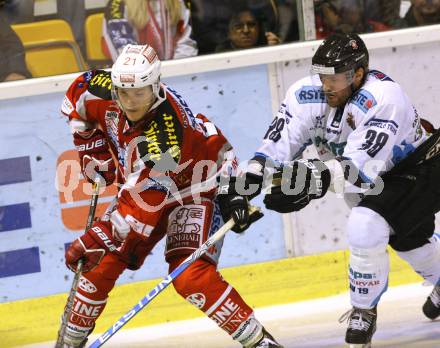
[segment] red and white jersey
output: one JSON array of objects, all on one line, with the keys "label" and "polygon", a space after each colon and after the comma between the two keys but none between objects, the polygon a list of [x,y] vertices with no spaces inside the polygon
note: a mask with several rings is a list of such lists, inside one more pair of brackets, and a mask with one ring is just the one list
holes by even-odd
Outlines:
[{"label": "red and white jersey", "polygon": [[[144,119],[133,124],[125,117],[122,111],[111,97],[111,76],[109,71],[95,70],[80,75],[69,87],[62,104],[62,112],[69,117],[73,131],[98,128],[103,130],[118,165],[117,181],[119,186],[117,209],[122,216],[142,232],[147,224],[150,232],[157,224],[166,205],[161,206],[170,193],[175,196],[176,192],[189,191],[190,185],[201,187],[209,177],[211,182],[215,182],[214,177],[221,170],[225,170],[227,174],[233,173],[237,163],[232,151],[232,147],[217,127],[201,114],[194,116],[184,99],[175,91],[162,83],[161,87],[166,99],[158,107],[148,113]],[[215,190],[212,185],[210,190],[201,196],[213,198]]]}]

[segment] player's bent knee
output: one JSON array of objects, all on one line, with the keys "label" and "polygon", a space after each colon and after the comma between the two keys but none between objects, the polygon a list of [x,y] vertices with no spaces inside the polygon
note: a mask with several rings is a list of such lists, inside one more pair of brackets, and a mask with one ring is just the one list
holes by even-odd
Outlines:
[{"label": "player's bent knee", "polygon": [[390,226],[383,217],[371,209],[363,207],[353,207],[348,220],[347,227],[348,239],[350,247],[362,249],[372,249],[380,246],[385,249],[389,240],[390,230]]},{"label": "player's bent knee", "polygon": [[[221,328],[244,346],[249,346],[248,343],[261,337],[262,331],[262,325],[254,318],[252,308],[247,305],[235,289],[223,279],[217,270],[216,265],[202,258],[196,261],[183,272],[173,283],[176,291],[190,303],[201,310]],[[185,257],[168,260],[170,264],[170,271],[176,268],[185,258]]]},{"label": "player's bent knee", "polygon": [[[216,266],[203,259],[199,259],[189,266],[180,276],[173,280],[173,286],[178,293],[185,298],[193,293],[201,290],[212,284],[213,278],[221,277],[217,274]],[[171,272],[181,264],[181,262],[188,256],[184,256],[180,257],[176,257],[169,261],[169,271]]]},{"label": "player's bent knee", "polygon": [[429,242],[422,246],[418,248],[411,250],[402,252],[401,250],[397,252],[399,256],[410,264],[415,271],[431,284],[436,285],[440,284],[440,235],[436,234],[428,240]]},{"label": "player's bent knee", "polygon": [[[224,295],[225,296],[231,293],[232,288],[227,282],[223,280],[215,265],[203,259],[197,260],[191,265],[177,278],[173,281],[173,285],[177,293],[190,303],[205,312]],[[187,257],[182,257],[180,258],[175,258],[169,261],[170,265],[170,272],[178,266]],[[235,293],[235,289],[232,293]]]},{"label": "player's bent knee", "polygon": [[388,254],[386,248],[384,248],[380,245],[373,248],[366,248],[350,247],[350,253],[351,257],[357,260],[359,260],[359,263],[364,263],[364,264],[369,260],[371,260],[371,262],[374,262],[382,258]]}]

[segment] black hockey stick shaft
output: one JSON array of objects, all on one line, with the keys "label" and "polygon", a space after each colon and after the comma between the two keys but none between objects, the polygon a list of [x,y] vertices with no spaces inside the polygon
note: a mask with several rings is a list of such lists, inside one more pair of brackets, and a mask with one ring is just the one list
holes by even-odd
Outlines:
[{"label": "black hockey stick shaft", "polygon": [[[56,343],[55,348],[62,348],[64,344],[64,337],[67,323],[72,311],[74,298],[76,294],[79,281],[82,271],[83,265],[83,261],[81,258],[78,262],[77,268],[73,279],[72,284],[65,308],[62,316],[62,320],[57,339]],[[99,182],[98,180],[93,183],[93,191],[89,208],[89,211],[85,231],[91,228],[93,223],[94,218],[99,194]]]}]

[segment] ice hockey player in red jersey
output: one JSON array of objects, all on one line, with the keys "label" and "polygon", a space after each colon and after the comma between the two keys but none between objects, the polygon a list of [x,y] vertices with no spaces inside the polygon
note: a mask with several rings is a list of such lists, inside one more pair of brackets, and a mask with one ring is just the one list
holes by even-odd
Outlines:
[{"label": "ice hockey player in red jersey", "polygon": [[[137,270],[155,245],[166,235],[165,257],[171,272],[223,224],[223,220],[232,217],[236,223],[235,232],[243,232],[251,223],[242,224],[248,215],[248,201],[233,193],[217,194],[216,184],[200,194],[187,195],[183,194],[210,181],[221,173],[233,175],[236,162],[231,146],[217,127],[201,114],[194,116],[184,99],[174,90],[160,82],[160,60],[151,46],[127,45],[109,72],[98,70],[86,72],[76,79],[68,89],[62,105],[62,111],[68,118],[84,175],[91,183],[97,176],[108,185],[116,179],[118,192],[114,205],[81,236],[72,243],[66,252],[66,265],[74,271],[79,260],[84,259],[84,267],[63,340],[65,347],[83,347],[105,307],[108,296],[118,278],[125,269]],[[220,241],[172,283],[179,294],[201,310],[234,339],[245,347],[281,347],[265,329],[235,289],[223,279],[216,269],[223,241]],[[263,215],[252,215],[250,221],[254,222]]]}]

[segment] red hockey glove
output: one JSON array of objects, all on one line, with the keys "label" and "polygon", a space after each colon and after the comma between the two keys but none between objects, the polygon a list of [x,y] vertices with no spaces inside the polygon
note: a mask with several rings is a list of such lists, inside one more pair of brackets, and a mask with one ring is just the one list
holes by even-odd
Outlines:
[{"label": "red hockey glove", "polygon": [[83,259],[83,273],[88,272],[95,268],[100,262],[104,255],[111,251],[116,254],[120,254],[117,248],[121,244],[113,239],[112,232],[112,226],[110,222],[97,221],[93,225],[86,233],[77,239],[70,245],[65,254],[66,264],[75,273],[79,259]]},{"label": "red hockey glove", "polygon": [[97,129],[87,132],[77,132],[73,134],[74,142],[77,149],[80,160],[82,172],[85,179],[92,183],[97,175],[101,176],[106,185],[112,184],[115,179],[115,164],[111,155],[108,144],[102,131]]}]

